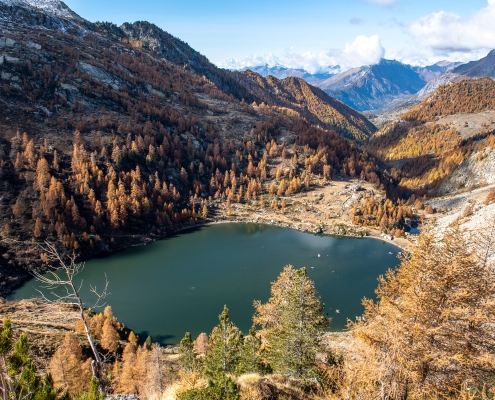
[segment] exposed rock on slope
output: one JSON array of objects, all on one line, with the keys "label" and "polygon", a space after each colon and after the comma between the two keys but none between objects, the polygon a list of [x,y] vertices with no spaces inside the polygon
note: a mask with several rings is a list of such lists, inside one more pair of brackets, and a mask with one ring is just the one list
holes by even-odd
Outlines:
[{"label": "exposed rock on slope", "polygon": [[485,147],[485,148],[475,152],[468,157],[441,185],[439,189],[439,194],[441,195],[455,192],[459,190],[468,190],[489,185],[495,184],[495,148],[489,147]]},{"label": "exposed rock on slope", "polygon": [[0,3],[11,6],[18,6],[26,8],[31,8],[36,9],[44,13],[54,15],[58,17],[70,19],[81,19],[78,15],[71,10],[63,1],[57,0],[0,0]]}]

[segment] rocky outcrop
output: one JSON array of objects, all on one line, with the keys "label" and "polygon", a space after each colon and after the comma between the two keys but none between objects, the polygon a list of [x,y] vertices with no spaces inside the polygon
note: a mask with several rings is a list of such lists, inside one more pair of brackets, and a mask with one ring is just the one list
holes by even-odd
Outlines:
[{"label": "rocky outcrop", "polygon": [[482,151],[474,152],[455,170],[453,174],[446,179],[442,184],[438,193],[442,195],[454,192],[461,189],[469,189],[495,184],[495,148],[487,147]]}]

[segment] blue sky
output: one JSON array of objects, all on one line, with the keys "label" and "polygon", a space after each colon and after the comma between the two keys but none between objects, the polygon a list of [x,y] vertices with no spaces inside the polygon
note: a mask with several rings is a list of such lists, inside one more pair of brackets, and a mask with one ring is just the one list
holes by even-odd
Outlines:
[{"label": "blue sky", "polygon": [[393,58],[415,64],[429,64],[443,59],[467,61],[485,55],[490,48],[495,48],[495,0],[325,0],[285,0],[254,0],[248,1],[206,0],[139,0],[65,0],[66,4],[83,17],[91,21],[104,20],[118,24],[140,20],[150,21],[188,43],[218,65],[239,67],[267,62],[272,65],[278,63],[293,67],[303,67],[316,73],[327,65],[339,65],[350,67],[376,62],[380,57]]}]

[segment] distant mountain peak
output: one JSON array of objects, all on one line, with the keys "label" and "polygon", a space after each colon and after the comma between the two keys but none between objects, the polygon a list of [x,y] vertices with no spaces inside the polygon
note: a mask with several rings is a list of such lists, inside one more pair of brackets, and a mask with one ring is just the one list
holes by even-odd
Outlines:
[{"label": "distant mountain peak", "polygon": [[58,17],[69,19],[80,19],[80,17],[69,8],[63,1],[57,0],[0,0],[0,4],[2,3],[11,6],[18,6],[28,8],[32,8],[40,10],[40,11],[54,15]]}]

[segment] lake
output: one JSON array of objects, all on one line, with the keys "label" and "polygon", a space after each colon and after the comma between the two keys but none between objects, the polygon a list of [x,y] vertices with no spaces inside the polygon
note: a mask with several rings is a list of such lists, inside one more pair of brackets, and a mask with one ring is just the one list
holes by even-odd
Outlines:
[{"label": "lake", "polygon": [[[83,281],[82,295],[87,305],[91,304],[92,297],[88,285],[103,287],[106,275],[110,283],[107,303],[112,306],[115,316],[138,334],[143,341],[150,334],[154,341],[164,344],[177,344],[187,331],[195,337],[202,332],[209,333],[218,322],[217,316],[227,304],[232,321],[246,334],[252,324],[253,300],[268,300],[270,292],[270,282],[275,281],[285,265],[290,264],[297,268],[306,267],[332,319],[331,330],[343,330],[348,318],[353,320],[363,312],[361,301],[363,297],[373,298],[378,276],[397,266],[399,248],[379,240],[315,235],[277,227],[257,224],[230,223],[195,228],[145,246],[133,247],[107,257],[88,261],[77,279]],[[39,282],[31,280],[13,294],[12,299],[38,297]]]}]

